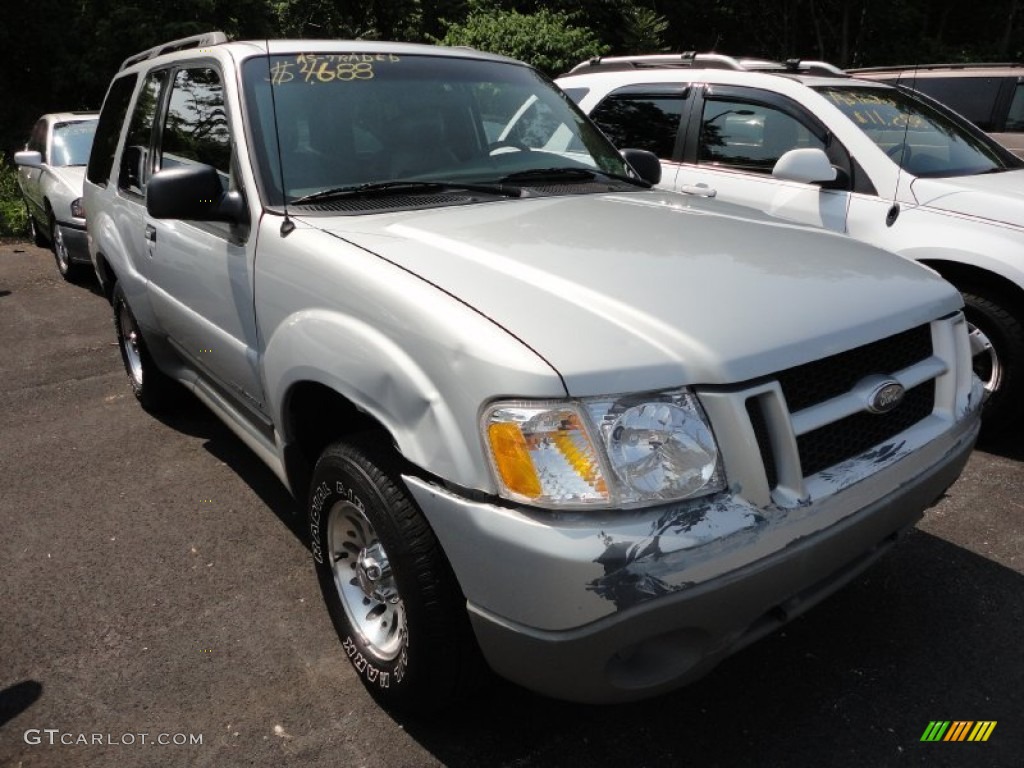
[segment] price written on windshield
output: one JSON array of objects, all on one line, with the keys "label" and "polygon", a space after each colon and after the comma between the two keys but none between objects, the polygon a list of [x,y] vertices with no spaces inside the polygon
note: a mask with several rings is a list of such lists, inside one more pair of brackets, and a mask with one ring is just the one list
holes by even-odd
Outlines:
[{"label": "price written on windshield", "polygon": [[318,84],[374,79],[375,75],[375,66],[384,63],[396,63],[401,60],[399,56],[392,54],[299,54],[293,57],[284,57],[276,58],[270,68],[270,81],[276,86],[293,83]]},{"label": "price written on windshield", "polygon": [[827,93],[828,98],[861,126],[874,126],[888,128],[897,128],[924,129],[925,123],[921,116],[914,114],[909,115],[901,110],[899,104],[894,100],[881,95],[871,94],[860,94],[855,97],[847,93]]}]

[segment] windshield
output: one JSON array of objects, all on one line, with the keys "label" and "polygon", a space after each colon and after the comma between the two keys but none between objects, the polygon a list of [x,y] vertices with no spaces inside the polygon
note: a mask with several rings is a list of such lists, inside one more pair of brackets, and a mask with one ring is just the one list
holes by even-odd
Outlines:
[{"label": "windshield", "polygon": [[246,104],[262,186],[272,206],[330,190],[409,181],[479,184],[498,183],[524,171],[580,168],[613,175],[632,175],[618,152],[564,95],[532,69],[514,64],[449,57],[338,53],[334,54],[293,54],[249,59],[243,69]]},{"label": "windshield", "polygon": [[86,165],[88,161],[91,147],[97,124],[96,120],[56,123],[53,128],[52,150],[49,164],[53,166],[67,166]]},{"label": "windshield", "polygon": [[911,94],[892,88],[829,86],[816,89],[847,116],[870,138],[907,172],[924,177],[964,176],[1004,170],[1013,167],[995,144],[953,115]]}]

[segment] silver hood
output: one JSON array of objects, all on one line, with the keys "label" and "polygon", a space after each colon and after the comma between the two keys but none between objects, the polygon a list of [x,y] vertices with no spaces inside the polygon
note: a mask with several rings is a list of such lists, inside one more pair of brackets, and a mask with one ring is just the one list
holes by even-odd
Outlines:
[{"label": "silver hood", "polygon": [[916,200],[920,205],[945,211],[956,213],[1024,228],[1024,169],[998,173],[946,178],[918,178],[913,181],[912,190]]},{"label": "silver hood", "polygon": [[665,388],[687,384],[720,384],[746,380],[851,348],[931,320],[962,306],[958,293],[928,269],[842,236],[780,222],[744,208],[653,191],[623,194],[585,195],[505,201],[409,213],[304,220],[413,272],[483,314],[531,347],[560,373],[570,394],[579,396]]}]

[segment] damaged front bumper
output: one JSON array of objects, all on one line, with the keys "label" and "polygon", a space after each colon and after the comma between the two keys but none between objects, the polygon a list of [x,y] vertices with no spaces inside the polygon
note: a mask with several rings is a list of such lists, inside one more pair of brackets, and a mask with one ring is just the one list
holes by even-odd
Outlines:
[{"label": "damaged front bumper", "polygon": [[559,698],[589,702],[623,701],[648,696],[699,678],[724,657],[760,637],[838,589],[872,562],[957,479],[973,446],[979,426],[976,412],[936,439],[834,493],[788,508],[758,508],[729,493],[645,512],[560,515],[470,501],[415,477],[404,478],[434,529],[460,581],[480,647],[494,671],[522,685]]}]

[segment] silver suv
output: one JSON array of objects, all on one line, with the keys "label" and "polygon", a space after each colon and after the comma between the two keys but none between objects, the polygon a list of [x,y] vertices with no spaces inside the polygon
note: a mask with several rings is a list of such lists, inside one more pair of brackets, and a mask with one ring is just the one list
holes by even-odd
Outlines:
[{"label": "silver suv", "polygon": [[386,706],[430,709],[468,691],[487,666],[544,694],[585,701],[632,700],[682,684],[837,589],[886,549],[958,477],[976,438],[982,389],[970,371],[968,337],[958,292],[927,269],[848,239],[768,219],[751,211],[650,189],[659,167],[649,154],[617,151],[562,93],[525,64],[468,50],[373,42],[228,42],[218,34],[168,44],[131,58],[114,78],[104,103],[86,181],[90,249],[101,284],[112,300],[117,335],[131,387],[145,409],[166,408],[179,384],[193,391],[304,501],[314,568],[343,649],[367,688]]}]

